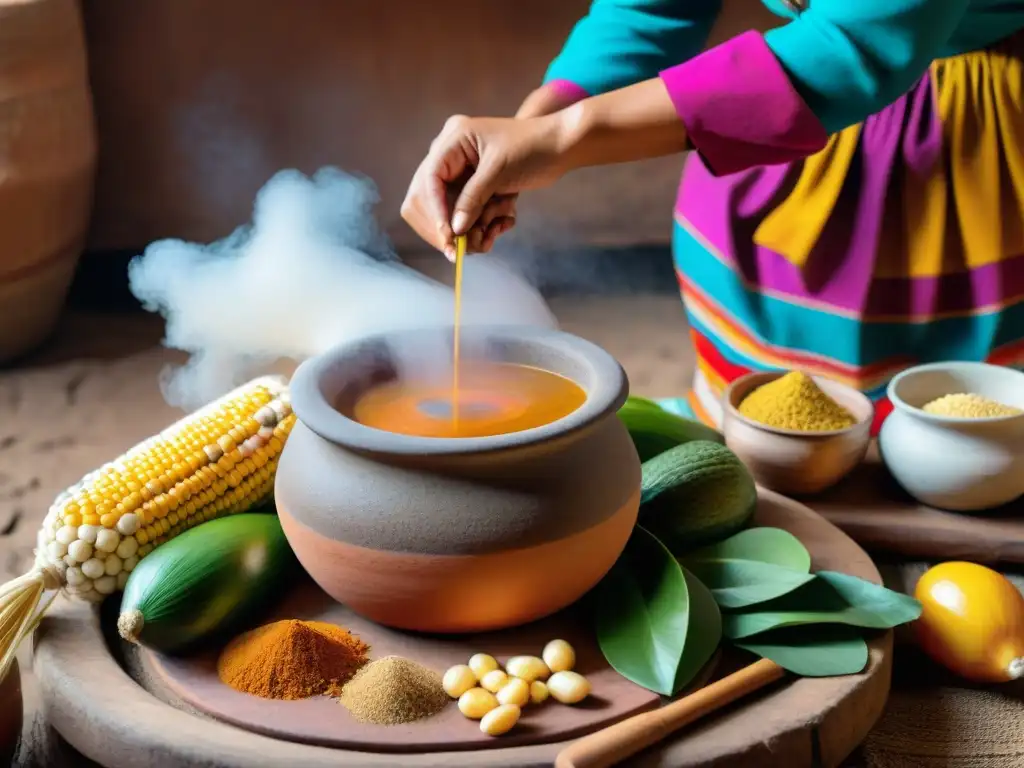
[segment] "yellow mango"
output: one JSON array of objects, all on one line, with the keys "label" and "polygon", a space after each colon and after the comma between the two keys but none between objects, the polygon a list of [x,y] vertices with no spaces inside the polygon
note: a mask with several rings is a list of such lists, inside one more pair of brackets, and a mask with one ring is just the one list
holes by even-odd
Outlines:
[{"label": "yellow mango", "polygon": [[1009,580],[995,571],[980,565],[964,562],[948,562],[934,566],[922,576],[915,589],[915,597],[923,604],[922,616],[913,624],[920,646],[931,658],[962,677],[976,682],[997,683],[1024,677],[1024,598]]}]

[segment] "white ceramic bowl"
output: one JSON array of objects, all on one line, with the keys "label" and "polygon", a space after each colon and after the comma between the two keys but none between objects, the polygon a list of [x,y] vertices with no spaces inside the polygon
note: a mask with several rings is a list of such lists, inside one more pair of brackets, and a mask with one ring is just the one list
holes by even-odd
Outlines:
[{"label": "white ceramic bowl", "polygon": [[911,495],[923,504],[953,511],[979,511],[1000,506],[1024,495],[1024,415],[986,418],[958,418],[934,415],[920,410],[928,402],[948,394],[973,393],[1024,410],[1024,372],[984,363],[950,362],[925,365],[909,369],[895,377],[889,384],[888,396],[895,409],[884,421],[879,438],[879,447],[883,460],[896,481]]}]

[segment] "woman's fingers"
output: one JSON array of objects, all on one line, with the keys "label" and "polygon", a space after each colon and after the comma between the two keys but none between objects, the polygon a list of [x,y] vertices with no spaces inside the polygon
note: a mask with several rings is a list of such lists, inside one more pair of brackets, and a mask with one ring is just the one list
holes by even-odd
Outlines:
[{"label": "woman's fingers", "polygon": [[415,177],[401,208],[401,216],[420,238],[434,248],[443,249],[444,243],[437,225],[430,215],[423,210],[422,202],[418,196],[419,189]]},{"label": "woman's fingers", "polygon": [[[486,253],[491,250],[497,237],[512,226],[515,220],[518,195],[513,194],[507,195],[495,195],[487,202],[477,222],[471,231],[469,246],[472,252]],[[509,222],[505,228],[501,228],[504,222]]]},{"label": "woman's fingers", "polygon": [[465,234],[476,224],[485,206],[495,193],[501,169],[497,162],[488,162],[488,158],[482,158],[481,162],[474,172],[465,183],[458,195],[454,206],[451,226],[455,235]]},{"label": "woman's fingers", "polygon": [[515,224],[515,217],[506,216],[494,220],[485,232],[480,251],[485,253],[490,252],[497,238],[513,228]]},{"label": "woman's fingers", "polygon": [[451,205],[449,200],[453,187],[457,187],[460,177],[465,177],[473,171],[460,143],[452,138],[450,129],[447,125],[445,131],[434,140],[428,153],[414,175],[401,209],[401,215],[422,239],[445,254],[451,260],[455,258],[454,237],[451,226]]},{"label": "woman's fingers", "polygon": [[483,251],[483,244],[486,234],[485,230],[478,226],[474,226],[467,234],[467,253],[479,253]]},{"label": "woman's fingers", "polygon": [[469,252],[476,253],[485,253],[490,251],[497,237],[512,227],[516,217],[517,194],[513,194],[507,195],[495,195],[487,202],[479,218],[467,236],[467,247]]},{"label": "woman's fingers", "polygon": [[450,225],[447,198],[447,187],[444,181],[438,175],[431,175],[426,184],[427,193],[426,203],[427,215],[434,225],[437,233],[439,249],[451,260],[455,258],[454,235]]},{"label": "woman's fingers", "polygon": [[514,194],[506,195],[495,195],[487,202],[479,218],[477,225],[483,230],[487,230],[494,221],[500,218],[507,216],[515,217],[518,195]]},{"label": "woman's fingers", "polygon": [[506,118],[469,118],[458,116],[448,121],[415,175],[402,208],[402,215],[421,237],[454,259],[454,236],[466,234],[470,250],[487,250],[501,233],[510,229],[515,219],[515,193],[549,184],[560,176],[558,135],[544,118],[521,120]]},{"label": "woman's fingers", "polygon": [[494,217],[487,226],[482,225],[483,217],[467,234],[467,253],[487,253],[491,251],[497,238],[514,227],[515,221],[515,215]]}]

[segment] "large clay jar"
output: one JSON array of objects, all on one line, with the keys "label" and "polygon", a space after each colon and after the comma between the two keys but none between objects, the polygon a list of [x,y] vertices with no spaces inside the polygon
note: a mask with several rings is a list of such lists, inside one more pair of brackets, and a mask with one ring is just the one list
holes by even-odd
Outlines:
[{"label": "large clay jar", "polygon": [[22,730],[23,720],[23,701],[18,661],[15,660],[3,680],[0,680],[0,766],[8,766],[12,764],[19,742]]},{"label": "large clay jar", "polygon": [[639,504],[640,464],[631,439],[616,414],[627,394],[628,385],[622,367],[600,347],[560,331],[524,329],[474,330],[463,336],[470,343],[485,344],[488,358],[541,368],[570,378],[586,392],[585,402],[569,415],[543,426],[493,437],[423,438],[370,429],[345,415],[358,395],[374,384],[398,376],[394,350],[417,348],[416,332],[367,339],[302,363],[291,382],[292,403],[298,419],[279,462],[275,492],[282,526],[300,562],[326,593],[375,622],[398,628],[431,632],[471,632],[515,626],[551,614],[575,602],[603,577],[619,557],[635,524]]},{"label": "large clay jar", "polygon": [[43,340],[56,324],[86,237],[92,203],[96,156],[96,139],[80,11],[76,0],[0,0],[0,363],[27,351]]}]

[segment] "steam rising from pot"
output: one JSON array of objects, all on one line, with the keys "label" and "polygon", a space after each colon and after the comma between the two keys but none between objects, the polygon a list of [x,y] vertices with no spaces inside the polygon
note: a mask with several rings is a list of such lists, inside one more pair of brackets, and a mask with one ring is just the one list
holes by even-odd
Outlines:
[{"label": "steam rising from pot", "polygon": [[[327,167],[310,177],[293,170],[278,172],[256,195],[252,222],[219,241],[206,245],[174,240],[156,241],[129,265],[131,291],[150,310],[167,318],[165,345],[189,353],[186,365],[166,371],[162,385],[165,398],[172,404],[192,409],[285,359],[298,361],[359,337],[397,330],[440,328],[452,324],[453,296],[451,288],[429,279],[400,262],[372,215],[379,198],[373,182]],[[468,258],[464,274],[463,321],[467,327],[490,324],[555,327],[555,320],[539,293],[508,266],[487,257]],[[438,333],[436,345],[394,351],[403,366],[427,371],[449,366],[447,341]]]}]

